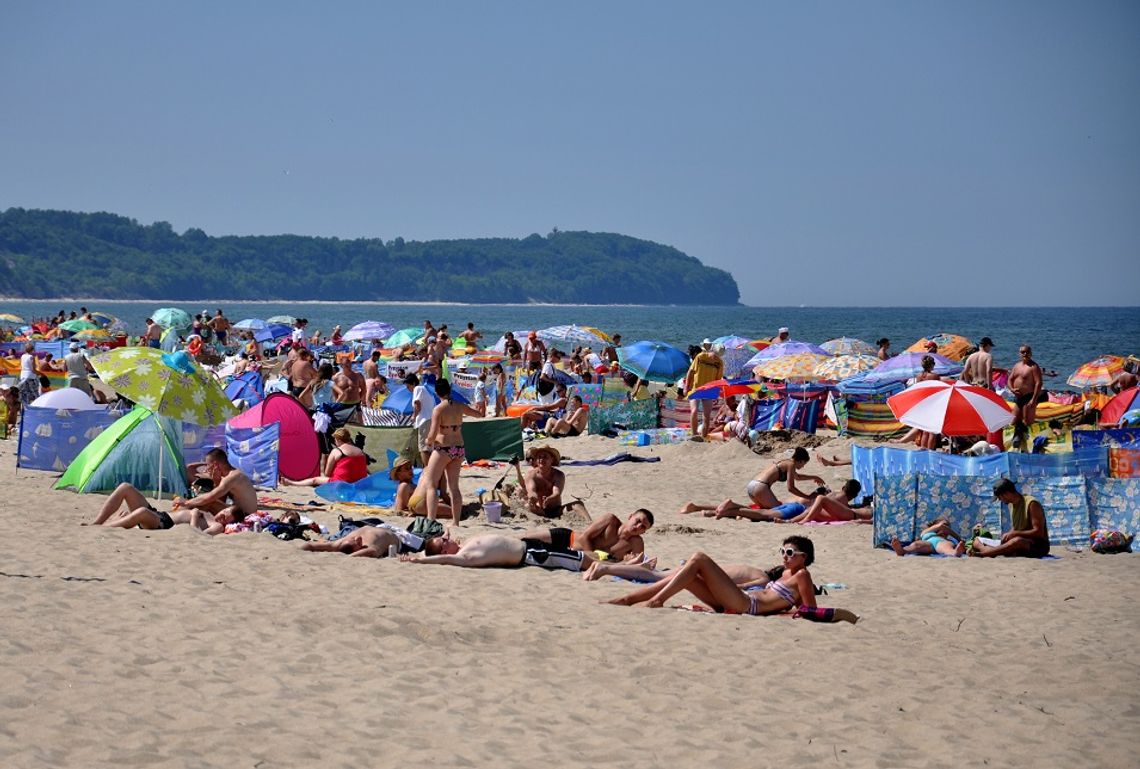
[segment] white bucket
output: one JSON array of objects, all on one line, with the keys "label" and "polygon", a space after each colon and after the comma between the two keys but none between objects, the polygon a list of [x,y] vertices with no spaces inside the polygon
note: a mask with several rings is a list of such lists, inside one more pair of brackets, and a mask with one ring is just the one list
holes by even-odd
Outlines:
[{"label": "white bucket", "polygon": [[484,513],[487,519],[488,523],[499,523],[501,519],[502,506],[501,502],[494,501],[484,503],[483,508]]}]

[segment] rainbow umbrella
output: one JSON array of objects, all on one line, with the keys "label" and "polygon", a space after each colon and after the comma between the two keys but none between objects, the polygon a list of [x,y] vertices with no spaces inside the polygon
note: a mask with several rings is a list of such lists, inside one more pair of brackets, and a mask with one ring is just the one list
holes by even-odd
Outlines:
[{"label": "rainbow umbrella", "polygon": [[876,356],[867,354],[846,354],[825,360],[816,366],[814,373],[818,379],[830,381],[840,381],[873,369],[881,362]]},{"label": "rainbow umbrella", "polygon": [[809,352],[801,352],[792,354],[784,355],[761,362],[752,369],[755,376],[778,380],[813,380],[818,379],[815,373],[816,367],[830,359],[830,356]]},{"label": "rainbow umbrella", "polygon": [[907,348],[905,352],[926,352],[926,347],[929,342],[933,341],[937,347],[936,353],[953,361],[960,361],[977,348],[971,341],[962,336],[948,333],[938,333],[931,336],[921,338]]},{"label": "rainbow umbrella", "polygon": [[745,394],[752,395],[768,390],[765,384],[756,381],[750,377],[743,377],[735,379],[721,379],[715,380],[693,390],[687,397],[691,400],[715,399],[728,396]]},{"label": "rainbow umbrella", "polygon": [[1111,384],[1116,375],[1122,371],[1125,359],[1121,356],[1111,355],[1103,355],[1080,366],[1066,381],[1069,385],[1083,389],[1100,386],[1107,386]]},{"label": "rainbow umbrella", "polygon": [[747,346],[751,347],[759,351],[762,351],[771,346],[772,342],[767,339],[756,339],[749,342]]},{"label": "rainbow umbrella", "polygon": [[845,337],[841,337],[827,341],[820,345],[821,348],[832,355],[874,355],[877,351],[877,347],[859,339]]}]

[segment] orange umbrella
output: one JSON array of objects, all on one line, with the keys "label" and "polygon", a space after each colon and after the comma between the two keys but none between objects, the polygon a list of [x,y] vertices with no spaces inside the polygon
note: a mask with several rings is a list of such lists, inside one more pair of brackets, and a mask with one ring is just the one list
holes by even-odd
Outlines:
[{"label": "orange umbrella", "polygon": [[954,361],[961,361],[977,348],[971,341],[962,336],[948,333],[938,333],[931,336],[921,338],[907,348],[906,352],[928,352],[928,344],[932,341],[936,346],[935,353]]}]

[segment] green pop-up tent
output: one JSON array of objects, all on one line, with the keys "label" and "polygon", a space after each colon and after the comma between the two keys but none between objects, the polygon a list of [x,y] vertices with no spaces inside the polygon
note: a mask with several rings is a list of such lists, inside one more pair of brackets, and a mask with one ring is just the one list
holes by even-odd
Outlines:
[{"label": "green pop-up tent", "polygon": [[144,495],[185,495],[187,491],[180,424],[174,420],[159,416],[140,406],[136,406],[95,438],[71,463],[53,488],[58,489],[73,489],[80,493],[106,492],[115,489],[121,482],[129,482]]}]

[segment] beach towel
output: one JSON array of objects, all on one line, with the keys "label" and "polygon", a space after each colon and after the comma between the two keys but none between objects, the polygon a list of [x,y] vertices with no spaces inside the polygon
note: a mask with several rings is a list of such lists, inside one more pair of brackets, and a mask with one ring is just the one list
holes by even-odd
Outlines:
[{"label": "beach towel", "polygon": [[763,432],[778,429],[781,422],[781,417],[784,406],[784,400],[780,398],[767,398],[756,401],[753,407],[750,429]]},{"label": "beach towel", "polygon": [[563,466],[594,466],[613,465],[625,462],[642,463],[651,463],[660,461],[660,457],[649,457],[637,456],[624,451],[609,455],[603,459],[585,460],[562,459],[560,464]]}]

